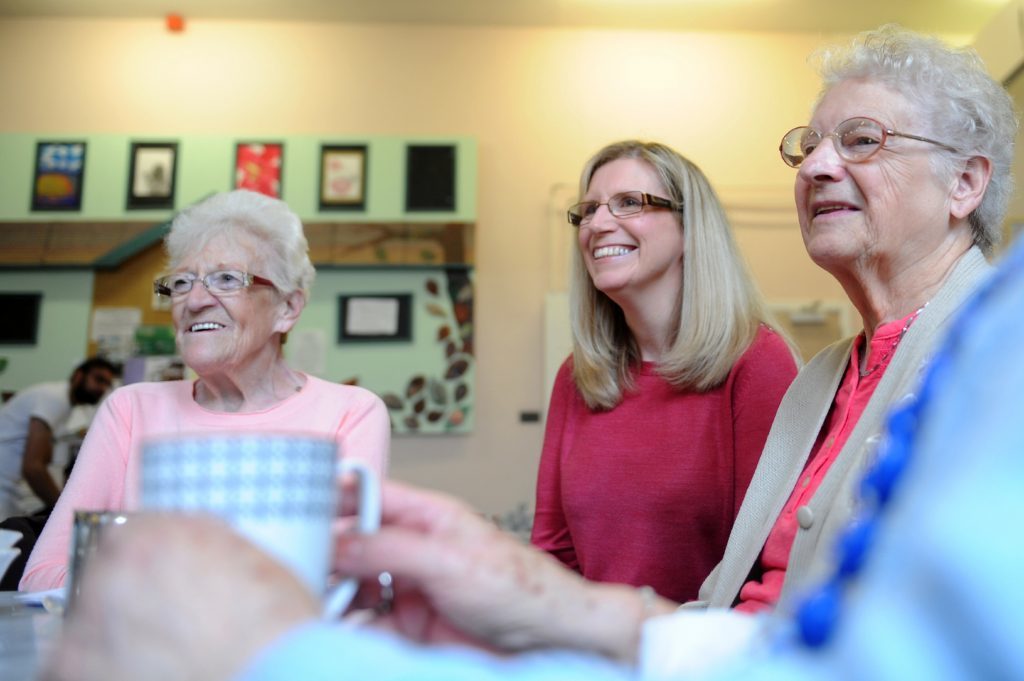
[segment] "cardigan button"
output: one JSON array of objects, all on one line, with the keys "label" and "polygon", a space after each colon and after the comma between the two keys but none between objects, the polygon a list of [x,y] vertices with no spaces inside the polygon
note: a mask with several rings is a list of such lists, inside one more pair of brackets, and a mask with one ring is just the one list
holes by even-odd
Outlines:
[{"label": "cardigan button", "polygon": [[809,506],[804,505],[799,507],[796,514],[797,520],[801,529],[808,530],[814,525],[814,514]]}]

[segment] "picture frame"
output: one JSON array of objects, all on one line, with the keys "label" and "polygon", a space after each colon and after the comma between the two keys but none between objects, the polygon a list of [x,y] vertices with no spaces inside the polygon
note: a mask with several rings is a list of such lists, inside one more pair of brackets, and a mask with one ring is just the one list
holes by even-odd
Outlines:
[{"label": "picture frame", "polygon": [[282,198],[282,185],[284,144],[280,142],[254,142],[240,142],[236,144],[233,187],[237,189],[246,189],[258,192],[277,199]]},{"label": "picture frame", "polygon": [[338,297],[339,321],[337,342],[341,344],[351,342],[399,342],[412,340],[412,293],[400,294],[360,294],[342,295]]},{"label": "picture frame", "polygon": [[177,142],[132,142],[130,150],[130,167],[128,180],[127,209],[170,209],[174,207],[178,146]]},{"label": "picture frame", "polygon": [[36,146],[34,174],[32,188],[31,211],[77,211],[81,209],[86,153],[86,141],[39,141]]},{"label": "picture frame", "polygon": [[0,346],[15,345],[36,345],[37,341],[43,298],[43,292],[34,292],[20,291],[0,293],[0,313],[5,321],[0,327]]},{"label": "picture frame", "polygon": [[405,208],[407,212],[447,212],[456,210],[456,189],[457,156],[455,144],[411,144],[406,146],[406,197]]},{"label": "picture frame", "polygon": [[364,210],[366,203],[367,145],[321,145],[320,161],[319,204],[320,210]]}]

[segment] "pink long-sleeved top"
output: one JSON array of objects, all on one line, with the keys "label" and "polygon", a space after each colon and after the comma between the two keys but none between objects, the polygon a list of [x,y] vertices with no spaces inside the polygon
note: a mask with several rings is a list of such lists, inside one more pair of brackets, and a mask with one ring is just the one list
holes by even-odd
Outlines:
[{"label": "pink long-sleeved top", "polygon": [[387,410],[380,398],[364,388],[334,384],[308,375],[303,389],[269,409],[252,413],[225,413],[206,410],[193,400],[193,381],[130,384],[117,390],[103,402],[82,446],[71,477],[34,548],[19,586],[22,591],[36,591],[60,587],[66,578],[74,510],[134,510],[140,505],[138,484],[141,446],[145,441],[157,437],[238,431],[310,435],[335,439],[344,457],[362,460],[383,476],[387,467],[390,438],[390,423]]}]

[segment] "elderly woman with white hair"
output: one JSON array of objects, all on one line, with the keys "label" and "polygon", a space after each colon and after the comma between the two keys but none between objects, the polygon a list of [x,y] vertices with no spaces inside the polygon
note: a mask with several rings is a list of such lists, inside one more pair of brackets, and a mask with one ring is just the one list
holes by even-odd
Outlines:
[{"label": "elderly woman with white hair", "polygon": [[131,384],[116,391],[104,402],[82,447],[72,475],[32,553],[19,587],[24,591],[58,587],[65,581],[74,509],[132,509],[138,506],[138,489],[129,482],[137,478],[142,442],[155,437],[208,432],[249,430],[321,436],[336,440],[347,457],[363,460],[380,474],[386,467],[390,437],[390,420],[382,401],[366,389],[331,383],[289,368],[284,359],[281,345],[304,309],[315,274],[300,220],[283,202],[252,192],[240,190],[215,195],[177,214],[165,240],[169,273],[154,282],[155,293],[170,298],[178,350],[186,363],[199,377],[195,380]]},{"label": "elderly woman with white hair", "polygon": [[757,613],[787,600],[833,564],[836,535],[850,518],[856,485],[876,450],[886,412],[916,390],[922,372],[957,309],[991,269],[986,260],[999,240],[1012,184],[1011,167],[1016,121],[1011,99],[972,51],[950,49],[939,41],[889,26],[862,36],[849,47],[822,52],[823,89],[809,123],[784,134],[779,149],[784,162],[796,169],[795,200],[804,244],[813,262],[836,278],[862,318],[863,332],[823,350],[802,372],[780,411],[757,473],[721,564],[702,588],[701,597],[706,605]]}]

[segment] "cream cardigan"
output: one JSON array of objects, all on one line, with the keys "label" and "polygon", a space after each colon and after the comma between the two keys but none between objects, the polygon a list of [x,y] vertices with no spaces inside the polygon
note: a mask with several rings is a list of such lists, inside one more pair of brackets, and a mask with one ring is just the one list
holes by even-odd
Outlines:
[{"label": "cream cardigan", "polygon": [[[976,246],[963,255],[941,288],[906,333],[855,428],[808,505],[812,521],[808,528],[800,528],[792,549],[779,605],[784,609],[789,599],[816,583],[832,568],[837,535],[852,517],[860,479],[875,450],[890,407],[915,391],[923,368],[959,307],[992,269]],[[800,373],[784,397],[774,421],[761,458],[729,538],[723,559],[703,583],[699,599],[688,606],[731,607],[757,560],[770,531],[795,486],[829,410],[849,360],[853,338],[837,342],[816,355]]]}]

